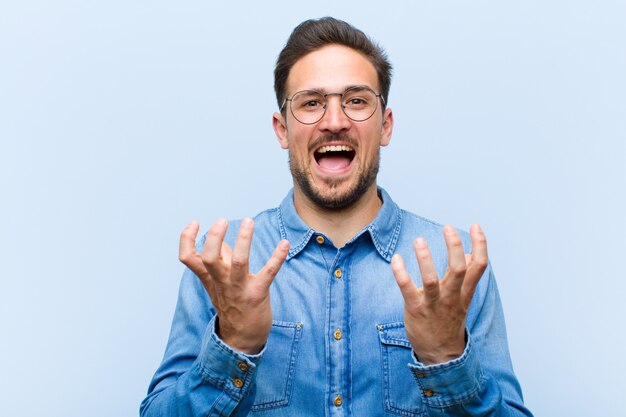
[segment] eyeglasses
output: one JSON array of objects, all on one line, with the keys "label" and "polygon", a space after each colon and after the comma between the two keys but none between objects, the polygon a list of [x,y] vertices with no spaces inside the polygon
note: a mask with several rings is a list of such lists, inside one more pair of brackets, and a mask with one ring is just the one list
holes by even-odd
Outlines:
[{"label": "eyeglasses", "polygon": [[378,98],[380,98],[384,105],[384,100],[382,96],[366,86],[355,86],[347,89],[342,93],[331,93],[323,94],[322,92],[314,90],[305,90],[294,93],[291,98],[286,98],[280,108],[281,113],[289,100],[289,106],[292,114],[296,120],[303,124],[315,124],[323,118],[327,108],[327,97],[334,95],[340,96],[342,110],[347,117],[354,121],[360,122],[369,119],[376,111],[378,104]]}]

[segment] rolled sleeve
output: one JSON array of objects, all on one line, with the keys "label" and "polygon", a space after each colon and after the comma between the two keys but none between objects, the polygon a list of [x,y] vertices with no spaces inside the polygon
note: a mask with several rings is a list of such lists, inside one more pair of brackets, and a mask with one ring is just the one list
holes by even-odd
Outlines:
[{"label": "rolled sleeve", "polygon": [[466,346],[461,356],[453,360],[435,365],[424,365],[413,355],[415,363],[407,365],[414,376],[421,391],[424,403],[432,407],[448,407],[469,401],[479,394],[484,377],[478,357],[474,352],[471,338],[468,333]]},{"label": "rolled sleeve", "polygon": [[265,350],[265,346],[258,354],[250,355],[239,352],[231,348],[220,339],[216,332],[216,316],[214,316],[208,325],[202,343],[202,347],[197,360],[200,367],[201,376],[204,381],[222,389],[234,399],[238,401],[242,399],[250,389],[254,381],[254,377],[256,370]]}]

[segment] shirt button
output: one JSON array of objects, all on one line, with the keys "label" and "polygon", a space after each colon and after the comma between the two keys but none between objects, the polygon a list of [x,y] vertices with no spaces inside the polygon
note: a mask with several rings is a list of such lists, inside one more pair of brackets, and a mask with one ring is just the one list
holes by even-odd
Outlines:
[{"label": "shirt button", "polygon": [[340,341],[342,337],[342,333],[340,329],[337,329],[333,334],[334,339]]},{"label": "shirt button", "polygon": [[343,403],[341,395],[338,394],[334,399],[334,401],[333,402],[336,407],[341,407]]},{"label": "shirt button", "polygon": [[319,244],[323,244],[325,240],[323,236],[319,235],[316,238],[317,243]]},{"label": "shirt button", "polygon": [[431,397],[435,395],[435,392],[433,390],[429,389],[425,388],[427,389],[423,389],[423,394],[427,397]]},{"label": "shirt button", "polygon": [[342,277],[342,272],[340,268],[337,268],[334,272],[334,276],[339,279]]},{"label": "shirt button", "polygon": [[232,384],[237,388],[239,389],[243,387],[244,384],[242,380],[238,378],[234,377],[232,377],[231,380]]},{"label": "shirt button", "polygon": [[236,362],[237,366],[242,370],[240,371],[247,372],[249,368],[247,364],[243,362]]},{"label": "shirt button", "polygon": [[426,376],[426,374],[418,371],[415,371],[414,374],[416,377],[421,378],[425,378]]}]

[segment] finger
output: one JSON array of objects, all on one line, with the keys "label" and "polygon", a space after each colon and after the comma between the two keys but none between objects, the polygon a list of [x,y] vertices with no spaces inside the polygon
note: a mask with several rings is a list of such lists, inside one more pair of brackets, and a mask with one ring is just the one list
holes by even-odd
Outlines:
[{"label": "finger", "polygon": [[281,240],[274,251],[271,257],[257,275],[257,284],[265,289],[269,288],[275,277],[282,266],[287,256],[290,245],[289,241],[285,240]]},{"label": "finger", "polygon": [[413,307],[415,307],[420,304],[421,298],[417,287],[411,278],[400,255],[396,253],[392,258],[391,264],[393,273],[406,305]]},{"label": "finger", "polygon": [[468,295],[470,300],[473,295],[476,287],[488,264],[487,244],[486,237],[478,224],[475,224],[470,227],[470,235],[472,242],[472,249],[471,260],[468,265],[465,281],[463,285],[463,291]]},{"label": "finger", "polygon": [[245,278],[248,276],[249,256],[254,224],[252,219],[246,218],[242,221],[235,245],[235,246],[232,252],[231,267],[231,278],[240,280]]},{"label": "finger", "polygon": [[440,292],[439,283],[439,278],[426,241],[422,238],[417,238],[414,242],[414,247],[422,279],[422,283],[427,303],[428,302],[435,302],[439,297]]},{"label": "finger", "polygon": [[232,262],[232,254],[233,252],[231,247],[228,243],[224,242],[223,241],[221,248],[220,257],[221,255],[222,260],[226,265],[230,265]]},{"label": "finger", "polygon": [[202,262],[195,249],[195,242],[199,228],[199,223],[193,221],[187,225],[181,234],[179,245],[179,260],[193,271],[196,275],[200,276],[200,274],[206,274],[206,270]]},{"label": "finger", "polygon": [[446,287],[454,291],[460,291],[462,286],[467,268],[461,238],[453,227],[447,224],[444,228],[444,237],[448,253],[448,270],[446,274]]},{"label": "finger", "polygon": [[185,227],[180,236],[179,249],[179,259],[184,263],[186,262],[182,259],[186,259],[196,254],[195,247],[195,241],[199,229],[199,225],[196,221],[192,221]]},{"label": "finger", "polygon": [[[218,295],[218,291],[215,283],[213,279],[208,274],[207,279],[203,281],[205,287],[219,316],[221,310],[219,305],[220,299]],[[221,251],[220,253],[222,266],[224,267],[223,272],[225,277],[227,271],[226,265],[230,265],[232,254],[232,250],[227,242],[223,242],[221,247]]]},{"label": "finger", "polygon": [[204,247],[202,255],[202,260],[206,268],[211,275],[213,279],[222,280],[224,279],[224,265],[221,256],[221,249],[228,225],[225,219],[221,218],[214,223],[207,233]]}]

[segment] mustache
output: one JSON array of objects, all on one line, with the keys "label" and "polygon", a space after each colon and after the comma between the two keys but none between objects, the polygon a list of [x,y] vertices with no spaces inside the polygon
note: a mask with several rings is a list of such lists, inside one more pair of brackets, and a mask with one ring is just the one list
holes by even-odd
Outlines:
[{"label": "mustache", "polygon": [[308,147],[309,152],[311,152],[326,144],[334,142],[341,142],[346,144],[356,149],[358,145],[358,141],[354,138],[350,136],[345,133],[341,133],[337,134],[328,134],[322,135],[318,137],[311,142]]}]

